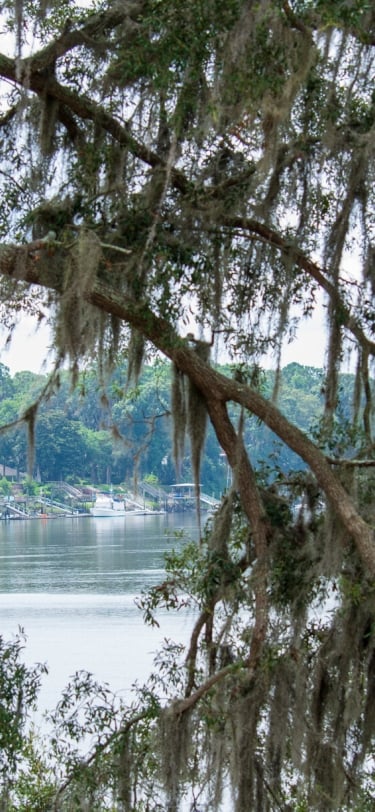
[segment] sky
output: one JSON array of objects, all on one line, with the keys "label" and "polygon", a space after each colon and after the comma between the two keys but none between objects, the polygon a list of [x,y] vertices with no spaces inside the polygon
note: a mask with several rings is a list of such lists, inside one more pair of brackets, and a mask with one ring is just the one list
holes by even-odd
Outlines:
[{"label": "sky", "polygon": [[[52,367],[53,356],[50,350],[52,342],[51,332],[46,325],[40,325],[36,331],[35,326],[35,319],[25,316],[14,332],[11,345],[6,347],[7,332],[0,329],[0,362],[9,368],[12,376],[17,372],[26,370],[36,373],[46,374]],[[296,340],[285,347],[282,356],[282,367],[294,361],[305,366],[322,367],[324,359],[325,339],[325,327],[322,313],[316,313],[315,317],[305,321],[298,331]]]},{"label": "sky", "polygon": [[[8,332],[1,328],[0,331],[0,362],[9,368],[12,376],[17,372],[22,371],[30,371],[45,374],[52,366],[52,361],[51,356],[48,363],[48,355],[51,342],[51,334],[49,329],[45,326],[41,325],[37,331],[35,328],[35,319],[28,317],[24,317],[13,333],[11,344],[6,347],[6,341]],[[44,368],[43,365],[45,359],[47,359],[47,363]]]}]

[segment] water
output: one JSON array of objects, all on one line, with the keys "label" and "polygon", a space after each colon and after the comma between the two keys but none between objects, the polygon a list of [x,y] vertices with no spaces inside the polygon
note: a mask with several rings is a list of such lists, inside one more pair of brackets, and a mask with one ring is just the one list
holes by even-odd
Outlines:
[{"label": "water", "polygon": [[193,515],[166,514],[157,516],[106,518],[85,518],[0,522],[0,632],[6,640],[22,626],[28,636],[24,659],[29,663],[46,662],[50,672],[44,679],[40,699],[40,712],[54,706],[69,678],[76,670],[85,669],[91,671],[98,680],[108,682],[111,688],[126,698],[136,680],[143,682],[152,668],[154,655],[164,637],[186,641],[193,622],[191,615],[158,613],[159,629],[144,626],[141,613],[134,603],[137,595],[163,578],[163,555],[166,550],[185,542],[170,537],[174,530],[184,527],[189,538],[196,538],[196,523]]}]

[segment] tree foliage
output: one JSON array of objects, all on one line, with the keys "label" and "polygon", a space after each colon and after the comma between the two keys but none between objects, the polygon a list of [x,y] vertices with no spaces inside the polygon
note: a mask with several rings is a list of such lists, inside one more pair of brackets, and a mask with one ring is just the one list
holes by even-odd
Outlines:
[{"label": "tree foliage", "polygon": [[[71,482],[87,481],[93,484],[106,483],[108,473],[112,484],[134,485],[135,474],[141,479],[152,474],[161,485],[169,485],[175,481],[176,473],[173,462],[172,404],[171,382],[174,372],[167,362],[144,364],[137,386],[126,389],[127,363],[120,359],[104,387],[98,378],[97,368],[94,363],[80,374],[76,388],[72,391],[69,371],[61,371],[48,400],[40,402],[36,432],[33,475],[45,482],[69,477]],[[320,430],[323,417],[323,370],[294,363],[282,368],[282,378],[279,385],[278,406],[285,416],[311,437],[316,437]],[[244,443],[252,449],[255,470],[261,469],[266,480],[272,480],[275,470],[282,470],[284,474],[301,469],[301,460],[255,419],[248,418],[244,427]],[[0,397],[0,426],[14,423],[33,403],[47,386],[48,376],[22,372],[12,376],[6,371],[8,397]],[[330,453],[348,458],[355,451],[359,430],[351,422],[355,378],[354,374],[342,374],[339,379],[339,419],[330,438]],[[200,480],[203,492],[220,497],[231,478],[225,455],[221,451],[212,427],[207,425]],[[0,435],[0,461],[3,466],[11,466],[24,474],[27,469],[27,436],[22,423]],[[275,373],[271,370],[259,371],[262,393],[270,398],[275,385]],[[181,460],[179,480],[187,481],[193,480],[188,443]],[[216,367],[226,374],[233,374],[236,370],[227,365]],[[238,418],[238,406],[228,409],[232,419]]]},{"label": "tree foliage", "polygon": [[[159,594],[173,604],[188,585],[199,611],[185,665],[174,682],[176,652],[170,652],[165,706],[123,724],[126,755],[117,753],[117,781],[121,773],[127,786],[117,794],[117,809],[156,809],[159,796],[169,812],[177,810],[186,787],[192,800],[219,809],[223,787],[232,786],[234,809],[347,809],[369,802],[369,755],[374,725],[374,606],[375,544],[368,508],[368,486],[373,456],[370,372],[374,354],[374,96],[372,84],[375,13],[370,3],[296,0],[279,2],[142,0],[94,3],[81,9],[74,2],[33,5],[25,1],[3,5],[5,24],[14,35],[15,54],[0,56],[0,73],[5,83],[1,124],[4,152],[0,225],[4,243],[0,249],[4,318],[10,329],[23,309],[52,321],[56,351],[56,370],[68,358],[74,382],[83,359],[98,355],[103,376],[119,352],[128,358],[129,378],[136,382],[144,359],[158,352],[172,361],[175,371],[176,453],[180,454],[186,427],[190,436],[196,489],[207,415],[233,472],[234,488],[223,503],[211,532],[189,558],[173,561],[173,574]],[[327,315],[324,397],[326,411],[313,439],[302,432],[277,406],[283,343],[295,338],[300,321],[311,316],[323,300]],[[244,431],[250,413],[303,461],[307,474],[286,478],[280,470],[272,482],[256,475]],[[351,420],[343,421],[338,398],[339,370],[348,355],[357,369]],[[264,393],[259,368],[267,352],[275,359],[275,386],[271,398]],[[236,369],[234,375],[215,369],[208,355],[224,349]],[[99,773],[95,809],[105,804]],[[24,413],[33,440],[35,409]],[[87,776],[95,799],[95,767]],[[144,746],[148,775],[138,764]],[[298,493],[301,509],[292,511]],[[237,404],[235,421],[228,408]]]}]

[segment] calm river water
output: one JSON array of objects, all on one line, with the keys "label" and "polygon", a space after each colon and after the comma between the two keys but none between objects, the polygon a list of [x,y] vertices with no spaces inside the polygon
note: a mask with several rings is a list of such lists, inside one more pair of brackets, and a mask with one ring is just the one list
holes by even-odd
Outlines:
[{"label": "calm river water", "polygon": [[90,670],[98,680],[108,682],[112,689],[126,696],[135,680],[143,681],[151,670],[154,654],[164,636],[179,641],[186,640],[193,621],[192,616],[159,614],[160,629],[145,628],[141,614],[134,602],[136,596],[163,577],[163,552],[184,542],[173,538],[174,530],[184,528],[188,538],[197,538],[195,515],[166,514],[157,516],[106,518],[83,518],[0,522],[0,632],[6,640],[22,626],[27,636],[25,659],[28,663],[47,662],[50,672],[44,679],[40,700],[41,710],[53,707],[69,678],[78,669]]}]

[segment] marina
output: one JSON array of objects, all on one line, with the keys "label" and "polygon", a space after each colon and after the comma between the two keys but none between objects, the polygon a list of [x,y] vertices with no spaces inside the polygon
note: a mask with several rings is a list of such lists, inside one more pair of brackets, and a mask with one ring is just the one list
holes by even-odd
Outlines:
[{"label": "marina", "polygon": [[[156,487],[146,482],[139,483],[137,493],[121,488],[111,488],[105,492],[92,487],[74,487],[65,482],[46,483],[36,494],[30,495],[18,484],[13,487],[11,493],[0,497],[0,519],[8,521],[35,519],[50,519],[90,516],[94,518],[118,518],[132,516],[152,516],[176,512],[195,512],[197,503],[194,483],[179,483],[164,487]],[[200,491],[199,495],[200,511],[211,511],[219,504],[219,500]]]}]

